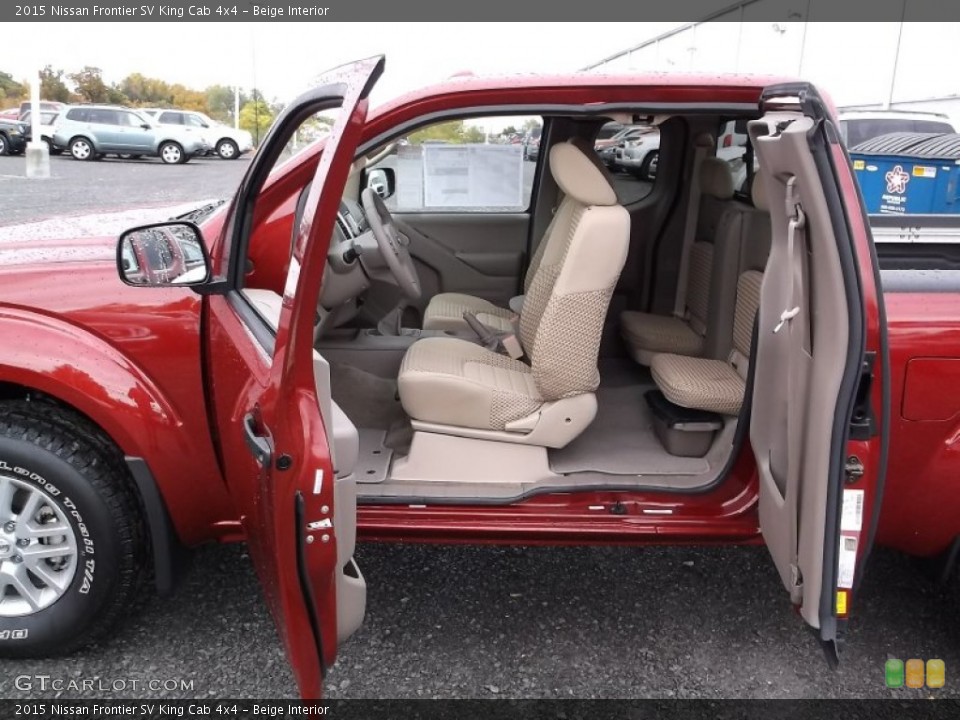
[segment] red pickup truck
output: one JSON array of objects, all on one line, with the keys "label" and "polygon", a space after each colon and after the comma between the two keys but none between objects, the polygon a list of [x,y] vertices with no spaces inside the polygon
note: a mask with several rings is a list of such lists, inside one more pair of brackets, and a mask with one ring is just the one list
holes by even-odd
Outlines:
[{"label": "red pickup truck", "polygon": [[[740,76],[587,75],[451,80],[370,110],[368,97],[385,61],[376,57],[333,70],[280,115],[231,201],[114,237],[0,245],[0,654],[13,657],[71,651],[101,637],[148,585],[165,594],[175,585],[183,549],[210,541],[246,541],[304,698],[321,695],[323,672],[364,616],[366,582],[353,558],[356,541],[558,544],[766,543],[791,602],[835,663],[871,547],[877,542],[951,566],[960,544],[960,288],[952,246],[921,253],[908,241],[875,246],[831,103],[810,84]],[[610,121],[656,125],[661,137],[659,170],[652,184],[610,175],[593,153],[595,133]],[[433,124],[495,117],[543,120],[543,153],[531,164],[516,145],[418,143],[416,132]],[[734,188],[732,162],[717,157],[716,139],[727,122],[743,119],[748,193]],[[305,126],[329,131],[296,153],[289,142]]]}]

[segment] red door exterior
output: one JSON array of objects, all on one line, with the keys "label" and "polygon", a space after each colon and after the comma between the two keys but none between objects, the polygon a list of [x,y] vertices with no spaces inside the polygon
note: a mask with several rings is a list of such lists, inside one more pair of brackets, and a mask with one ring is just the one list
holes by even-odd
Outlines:
[{"label": "red door exterior", "polygon": [[[367,110],[367,94],[383,68],[383,58],[372,58],[339,68],[319,78],[320,87],[300,97],[278,118],[240,188],[224,238],[220,271],[226,291],[209,297],[207,311],[206,357],[221,461],[227,483],[238,508],[251,555],[303,698],[321,697],[323,669],[334,661],[337,651],[335,575],[337,563],[336,528],[332,524],[334,506],[333,473],[313,375],[313,322],[328,241]],[[304,118],[316,112],[337,107],[342,109],[324,146],[302,222],[276,334],[254,313],[242,294],[241,252],[257,191],[291,134]]]}]

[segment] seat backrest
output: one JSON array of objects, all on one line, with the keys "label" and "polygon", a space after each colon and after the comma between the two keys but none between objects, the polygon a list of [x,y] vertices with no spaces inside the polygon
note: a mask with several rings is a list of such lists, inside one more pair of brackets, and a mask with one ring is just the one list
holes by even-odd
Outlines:
[{"label": "seat backrest", "polygon": [[628,212],[618,202],[613,188],[594,153],[586,153],[571,141],[552,146],[549,157],[551,173],[566,197],[556,216],[548,243],[527,292],[520,322],[520,339],[530,361],[537,388],[546,401],[594,391],[599,383],[597,359],[604,322],[611,297],[625,262],[629,243],[630,219]]},{"label": "seat backrest", "polygon": [[[548,245],[559,236],[554,231],[559,222],[567,223],[573,211],[571,207],[573,203],[566,194],[561,187],[559,194],[559,202],[553,217],[545,232],[543,237],[535,249],[525,276],[523,289],[525,294],[528,292]],[[595,151],[592,144],[579,136],[568,141],[591,159],[596,157]],[[614,183],[613,176],[603,163],[597,158],[594,164],[600,171],[604,179],[613,187]]]},{"label": "seat backrest", "polygon": [[688,321],[692,329],[700,335],[705,336],[711,323],[710,312],[712,296],[714,292],[715,256],[717,249],[726,235],[734,231],[735,219],[728,212],[734,190],[734,182],[728,163],[715,157],[706,157],[701,162],[699,176],[701,196],[695,240],[691,247],[685,303]]},{"label": "seat backrest", "polygon": [[742,377],[746,378],[748,365],[752,347],[753,329],[760,302],[760,294],[763,277],[763,273],[757,270],[747,270],[740,275],[737,284],[737,292],[733,328],[733,348],[730,354],[730,361]]}]

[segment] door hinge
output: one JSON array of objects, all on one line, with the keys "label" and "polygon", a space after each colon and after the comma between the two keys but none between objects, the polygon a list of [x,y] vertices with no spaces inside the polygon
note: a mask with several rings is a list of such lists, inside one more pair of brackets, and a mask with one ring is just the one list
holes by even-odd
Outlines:
[{"label": "door hinge", "polygon": [[865,353],[850,422],[850,440],[868,440],[877,434],[876,420],[871,403],[871,393],[874,376],[874,368],[876,361],[876,352],[870,351]]}]

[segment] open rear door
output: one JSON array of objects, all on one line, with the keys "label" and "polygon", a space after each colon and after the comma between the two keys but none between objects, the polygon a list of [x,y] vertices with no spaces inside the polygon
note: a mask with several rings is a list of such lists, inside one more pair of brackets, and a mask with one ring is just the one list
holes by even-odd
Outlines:
[{"label": "open rear door", "polygon": [[835,127],[815,89],[805,83],[767,88],[761,100],[762,119],[749,122],[749,134],[759,162],[759,178],[770,209],[772,236],[771,252],[761,288],[750,433],[759,473],[759,510],[761,531],[784,584],[804,620],[817,632],[832,666],[838,662],[838,644],[873,536],[885,464],[888,393],[884,393],[887,363],[882,298],[873,247],[849,163]]},{"label": "open rear door", "polygon": [[[355,533],[355,493],[347,491],[351,478],[337,477],[332,449],[337,418],[330,404],[328,367],[313,349],[314,322],[327,250],[342,195],[366,117],[369,92],[384,68],[382,56],[339,67],[317,79],[319,87],[299,97],[278,117],[240,187],[224,237],[231,245],[227,267],[218,268],[219,279],[208,289],[205,343],[221,463],[247,538],[249,550],[303,698],[321,697],[323,672],[336,658],[338,640],[356,628],[363,614],[366,587],[350,557]],[[255,311],[243,288],[245,259],[260,190],[293,133],[307,117],[331,110],[338,111],[324,144],[298,230],[298,237],[278,315],[267,322],[262,311]]]}]

